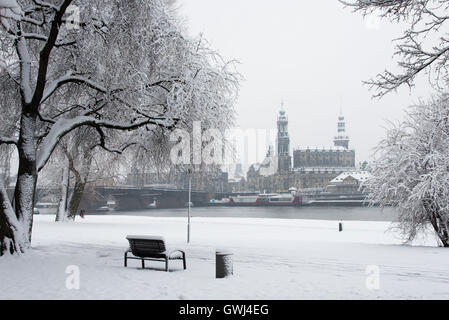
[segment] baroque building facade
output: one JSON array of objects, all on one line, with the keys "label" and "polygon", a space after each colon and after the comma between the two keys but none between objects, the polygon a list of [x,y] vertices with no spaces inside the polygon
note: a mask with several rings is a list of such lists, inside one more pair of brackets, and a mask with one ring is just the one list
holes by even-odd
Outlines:
[{"label": "baroque building facade", "polygon": [[319,148],[311,149],[310,148],[304,149],[298,149],[294,150],[294,168],[297,170],[306,170],[309,168],[325,168],[334,169],[339,168],[345,171],[351,168],[355,168],[355,150],[349,150],[349,138],[346,132],[346,125],[344,116],[341,113],[338,118],[337,131],[337,135],[334,139],[334,146],[328,149],[317,149]]},{"label": "baroque building facade", "polygon": [[293,152],[293,167],[290,149],[290,139],[288,131],[288,118],[283,103],[277,119],[277,125],[276,154],[273,156],[273,148],[270,148],[266,158],[261,164],[257,164],[250,166],[247,175],[247,181],[242,181],[242,184],[236,186],[237,189],[258,192],[284,192],[293,187],[301,191],[316,191],[323,190],[327,187],[329,183],[343,172],[355,169],[355,151],[349,148],[349,138],[346,132],[346,125],[344,116],[341,113],[338,118],[337,129],[337,134],[334,139],[334,146],[328,149],[295,149]]},{"label": "baroque building facade", "polygon": [[319,168],[355,168],[355,150],[349,150],[339,147],[336,148],[324,149],[319,149],[317,148],[312,150],[308,148],[306,149],[300,149],[294,150],[294,169]]}]

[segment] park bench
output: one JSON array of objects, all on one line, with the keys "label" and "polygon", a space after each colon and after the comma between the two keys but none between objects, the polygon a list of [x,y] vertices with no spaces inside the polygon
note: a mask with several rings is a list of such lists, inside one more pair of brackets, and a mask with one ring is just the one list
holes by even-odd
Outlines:
[{"label": "park bench", "polygon": [[[181,250],[176,250],[168,251],[163,237],[151,236],[128,236],[125,238],[129,241],[130,247],[125,253],[124,258],[124,266],[127,267],[127,260],[132,259],[141,260],[142,264],[142,268],[145,269],[145,260],[150,261],[165,261],[165,271],[169,271],[169,260],[182,260],[184,271],[186,268],[186,263],[185,252]],[[130,252],[133,256],[127,257]]]}]

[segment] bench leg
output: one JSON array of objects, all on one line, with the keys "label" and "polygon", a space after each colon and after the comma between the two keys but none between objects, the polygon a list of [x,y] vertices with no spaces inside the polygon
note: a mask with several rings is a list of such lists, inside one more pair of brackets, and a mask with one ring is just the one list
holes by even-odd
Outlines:
[{"label": "bench leg", "polygon": [[186,260],[185,253],[183,253],[183,267],[185,271],[186,269]]},{"label": "bench leg", "polygon": [[142,269],[145,269],[145,262],[142,258]]},{"label": "bench leg", "polygon": [[127,267],[127,253],[129,252],[125,252],[124,257],[124,267]]},{"label": "bench leg", "polygon": [[168,262],[169,264],[169,261],[168,257],[165,261],[165,265],[166,271],[167,273],[169,271],[169,267]]}]

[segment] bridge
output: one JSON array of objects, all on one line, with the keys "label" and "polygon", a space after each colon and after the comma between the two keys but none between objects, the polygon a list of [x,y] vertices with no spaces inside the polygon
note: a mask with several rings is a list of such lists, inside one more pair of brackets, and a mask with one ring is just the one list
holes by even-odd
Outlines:
[{"label": "bridge", "polygon": [[[188,189],[183,189],[155,186],[144,186],[140,187],[130,186],[96,186],[85,189],[81,202],[80,207],[89,210],[96,210],[110,206],[113,202],[113,207],[119,210],[137,210],[150,208],[155,205],[159,208],[182,208],[187,206],[188,202]],[[204,206],[209,204],[211,199],[220,199],[231,196],[232,193],[196,190],[191,190],[191,201],[194,206]],[[55,203],[55,199],[59,199],[60,193],[60,188],[46,188],[38,187],[36,194],[36,203],[49,202]],[[9,189],[10,197],[13,193],[13,189]],[[54,201],[48,201],[49,194]],[[73,191],[72,188],[69,193]]]},{"label": "bridge", "polygon": [[[121,210],[128,210],[143,209],[151,207],[154,203],[159,208],[180,208],[188,206],[189,192],[187,189],[179,189],[158,187],[146,186],[142,187],[124,186],[114,186],[112,187],[95,187],[95,193],[101,198],[107,201],[113,200],[117,208]],[[229,197],[229,193],[221,193],[192,190],[191,193],[191,202],[196,206],[203,206],[209,204],[211,199]]]}]

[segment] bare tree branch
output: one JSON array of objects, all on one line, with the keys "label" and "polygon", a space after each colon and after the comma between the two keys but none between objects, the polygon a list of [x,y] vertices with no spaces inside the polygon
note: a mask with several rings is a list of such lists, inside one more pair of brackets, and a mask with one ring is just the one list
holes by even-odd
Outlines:
[{"label": "bare tree branch", "polygon": [[447,30],[449,2],[442,0],[424,0],[420,1],[408,0],[358,0],[348,1],[338,0],[356,12],[360,12],[365,16],[377,14],[382,18],[398,22],[408,23],[408,27],[403,36],[395,40],[397,64],[401,71],[395,72],[387,70],[370,80],[364,82],[377,92],[373,96],[379,98],[405,85],[412,89],[417,75],[428,74],[431,85],[438,89],[446,88],[449,80],[449,37]]}]

